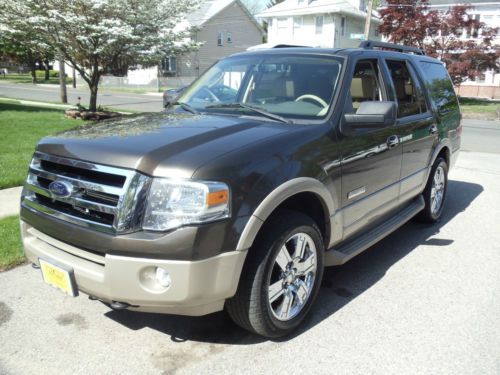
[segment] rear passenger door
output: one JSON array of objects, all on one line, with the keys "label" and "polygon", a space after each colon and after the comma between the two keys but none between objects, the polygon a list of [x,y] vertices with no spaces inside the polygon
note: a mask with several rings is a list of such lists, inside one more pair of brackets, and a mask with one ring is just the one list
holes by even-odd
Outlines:
[{"label": "rear passenger door", "polygon": [[390,76],[390,83],[392,94],[398,105],[398,118],[397,123],[399,138],[403,153],[402,158],[400,196],[400,202],[407,200],[420,193],[426,182],[427,168],[434,150],[438,142],[438,129],[423,91],[423,86],[416,73],[409,59],[389,59],[385,60]]}]

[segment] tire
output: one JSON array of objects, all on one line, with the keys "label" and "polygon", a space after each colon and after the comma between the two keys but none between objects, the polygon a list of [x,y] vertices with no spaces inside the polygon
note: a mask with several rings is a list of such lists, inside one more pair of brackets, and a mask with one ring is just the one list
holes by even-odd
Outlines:
[{"label": "tire", "polygon": [[[324,246],[321,234],[315,222],[308,216],[298,212],[283,210],[270,218],[252,247],[249,251],[242,273],[236,295],[226,302],[226,309],[235,323],[247,330],[269,338],[275,338],[288,335],[302,322],[310,309],[318,293],[323,273],[323,262]],[[301,253],[297,245],[305,242],[304,249]]]},{"label": "tire", "polygon": [[[422,222],[431,223],[437,222],[441,217],[444,208],[448,184],[448,166],[445,159],[441,157],[438,157],[433,166],[423,193],[425,204],[424,209],[417,215],[417,219]],[[438,199],[438,193],[440,197],[437,208],[435,205],[436,204],[435,199]],[[437,188],[436,184],[441,186]]]}]

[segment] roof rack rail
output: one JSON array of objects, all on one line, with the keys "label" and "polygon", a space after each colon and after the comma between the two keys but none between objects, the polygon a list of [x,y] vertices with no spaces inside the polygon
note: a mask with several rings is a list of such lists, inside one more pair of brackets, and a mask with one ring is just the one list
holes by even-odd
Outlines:
[{"label": "roof rack rail", "polygon": [[415,47],[411,47],[397,44],[381,42],[377,41],[368,40],[360,42],[359,48],[367,49],[371,49],[378,48],[385,49],[394,50],[405,53],[413,53],[417,55],[425,55],[425,53],[422,49]]}]

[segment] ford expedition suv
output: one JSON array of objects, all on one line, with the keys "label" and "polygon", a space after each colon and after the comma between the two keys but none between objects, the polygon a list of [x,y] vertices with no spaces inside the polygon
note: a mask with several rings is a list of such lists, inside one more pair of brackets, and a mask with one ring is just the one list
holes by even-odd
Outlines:
[{"label": "ford expedition suv", "polygon": [[120,119],[82,126],[42,140],[36,148],[21,199],[21,226],[25,253],[36,269],[40,268],[45,281],[72,296],[83,293],[116,309],[189,315],[203,315],[226,309],[237,324],[263,336],[276,337],[288,334],[302,322],[316,298],[325,266],[341,265],[414,217],[432,224],[442,215],[447,189],[447,175],[459,152],[461,131],[461,116],[453,86],[443,64],[414,48],[367,41],[355,49],[278,48],[242,53],[220,60],[190,86],[163,113],[130,115]]}]

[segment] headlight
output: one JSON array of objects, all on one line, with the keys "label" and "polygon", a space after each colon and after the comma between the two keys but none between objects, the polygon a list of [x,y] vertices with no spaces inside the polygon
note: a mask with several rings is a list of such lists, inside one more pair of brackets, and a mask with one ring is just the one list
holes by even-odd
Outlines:
[{"label": "headlight", "polygon": [[154,178],[150,188],[145,216],[143,223],[143,229],[149,230],[162,231],[179,227],[187,224],[204,223],[223,218],[229,217],[230,213],[229,202],[229,189],[226,184],[218,182],[198,182],[182,180],[176,180],[160,178]]}]

